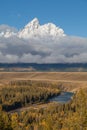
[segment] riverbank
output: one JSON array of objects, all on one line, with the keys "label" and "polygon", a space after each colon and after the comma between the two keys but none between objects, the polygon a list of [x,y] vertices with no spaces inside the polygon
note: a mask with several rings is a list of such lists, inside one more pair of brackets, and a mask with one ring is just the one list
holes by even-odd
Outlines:
[{"label": "riverbank", "polygon": [[61,94],[50,98],[46,103],[40,103],[42,102],[35,104],[33,104],[23,107],[13,110],[12,110],[7,113],[12,113],[16,112],[19,113],[23,111],[27,111],[28,109],[28,111],[32,109],[40,109],[40,108],[44,109],[48,107],[48,106],[53,104],[56,103],[58,104],[63,103],[61,104],[65,103],[64,104],[70,101],[72,98],[74,94],[75,93],[67,92],[62,92]]}]

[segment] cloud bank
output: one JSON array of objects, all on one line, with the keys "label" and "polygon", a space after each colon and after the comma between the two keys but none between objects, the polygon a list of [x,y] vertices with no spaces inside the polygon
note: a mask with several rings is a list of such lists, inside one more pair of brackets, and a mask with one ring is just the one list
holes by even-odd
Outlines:
[{"label": "cloud bank", "polygon": [[69,36],[65,34],[64,33],[63,29],[62,29],[51,23],[46,24],[44,25],[40,25],[38,20],[35,17],[35,19],[25,26],[24,29],[23,29],[19,31],[17,29],[10,27],[6,25],[1,25],[0,28],[0,63],[15,63],[19,62],[26,63],[87,63],[87,38],[83,38],[74,36]]}]

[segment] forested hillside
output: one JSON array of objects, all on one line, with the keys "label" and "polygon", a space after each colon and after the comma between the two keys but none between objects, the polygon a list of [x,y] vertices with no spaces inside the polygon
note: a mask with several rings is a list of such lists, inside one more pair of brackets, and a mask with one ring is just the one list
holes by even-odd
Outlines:
[{"label": "forested hillside", "polygon": [[[75,93],[75,94],[71,101],[62,104],[60,103],[47,103],[49,104],[45,107],[41,107],[43,108],[37,107],[37,110],[34,106],[30,109],[25,110],[17,112],[10,112],[10,110],[15,109],[21,107],[27,106],[36,103],[34,104],[41,103],[46,103],[48,99],[54,96],[59,94],[61,92],[56,84],[40,82],[36,82],[26,81],[28,82],[22,81],[17,81],[15,82],[13,81],[9,83],[8,86],[3,86],[0,90],[0,130],[87,130],[87,89],[82,89]],[[9,111],[9,113],[7,112],[4,111]]]},{"label": "forested hillside", "polygon": [[8,111],[22,107],[33,104],[38,103],[43,103],[47,102],[49,98],[53,98],[52,97],[60,94],[60,91],[57,85],[56,84],[41,82],[24,81],[23,81],[14,81],[10,82],[7,86],[3,86],[0,91],[0,102],[3,110]]}]

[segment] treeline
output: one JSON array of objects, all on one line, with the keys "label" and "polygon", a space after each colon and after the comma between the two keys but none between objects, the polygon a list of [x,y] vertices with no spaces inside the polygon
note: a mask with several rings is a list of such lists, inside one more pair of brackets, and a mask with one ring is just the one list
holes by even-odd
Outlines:
[{"label": "treeline", "polygon": [[[21,112],[19,115],[16,113],[13,114],[12,117],[15,117],[15,121],[16,123],[15,125],[16,129],[23,130],[87,130],[87,90],[80,90],[75,96],[71,102],[64,104],[54,104],[50,105],[46,108],[45,109],[43,108],[35,110],[36,109],[28,110],[30,111]],[[19,126],[18,124],[19,122]]]},{"label": "treeline", "polygon": [[82,89],[74,95],[73,99],[69,102],[64,104],[60,104],[56,103],[48,104],[47,107],[41,107],[43,108],[37,107],[37,109],[32,108],[32,109],[17,112],[13,113],[7,113],[3,111],[10,111],[10,110],[25,106],[30,105],[34,103],[47,102],[49,98],[59,94],[60,92],[58,85],[46,82],[42,82],[36,81],[38,82],[32,81],[13,81],[9,83],[10,84],[1,88],[0,89],[0,130],[87,130],[87,89]]},{"label": "treeline", "polygon": [[57,86],[58,85],[55,85],[51,83],[42,82],[22,81],[13,81],[9,83],[9,85],[2,87],[2,89],[0,91],[0,103],[2,107],[3,110],[8,111],[22,107],[36,103],[45,102],[47,102],[49,98],[50,98],[59,94],[60,92],[60,91]]},{"label": "treeline", "polygon": [[[18,113],[13,113],[6,115],[6,113],[3,113],[2,117],[0,114],[0,128],[3,127],[1,130],[87,130],[87,90],[80,90],[74,97],[71,101],[65,104],[60,104],[54,103],[50,105],[49,104],[47,108],[29,109],[29,110]],[[7,129],[5,129],[6,125],[7,127]],[[5,123],[2,123],[3,122]]]}]

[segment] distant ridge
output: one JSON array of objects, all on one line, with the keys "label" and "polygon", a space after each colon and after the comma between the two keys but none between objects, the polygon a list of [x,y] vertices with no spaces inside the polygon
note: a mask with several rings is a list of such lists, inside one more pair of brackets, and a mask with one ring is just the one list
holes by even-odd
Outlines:
[{"label": "distant ridge", "polygon": [[73,71],[82,72],[87,71],[87,63],[75,63],[69,64],[71,63],[64,64],[66,63],[62,64],[64,63],[54,64],[45,64],[31,63],[0,63],[0,71],[63,71],[67,72],[65,71],[75,72]]}]

